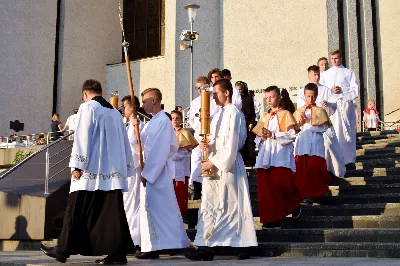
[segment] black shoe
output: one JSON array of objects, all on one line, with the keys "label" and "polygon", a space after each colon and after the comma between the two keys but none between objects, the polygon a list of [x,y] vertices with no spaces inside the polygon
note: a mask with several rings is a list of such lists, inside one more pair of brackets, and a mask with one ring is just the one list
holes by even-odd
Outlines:
[{"label": "black shoe", "polygon": [[67,257],[65,257],[58,255],[56,251],[57,251],[56,247],[47,247],[42,244],[39,247],[40,250],[46,255],[53,258],[62,263],[65,263],[67,259]]},{"label": "black shoe", "polygon": [[345,165],[346,169],[346,171],[353,170],[357,169],[356,168],[356,164],[354,163],[349,163]]},{"label": "black shoe", "polygon": [[263,224],[262,229],[262,230],[273,229],[281,229],[281,225],[280,221],[276,222],[268,222]]},{"label": "black shoe", "polygon": [[96,264],[109,265],[123,265],[127,264],[127,261],[126,256],[122,256],[110,255],[102,259],[100,259],[95,261]]},{"label": "black shoe", "polygon": [[189,259],[189,260],[198,261],[202,261],[200,260],[207,261],[213,261],[214,255],[212,252],[201,249],[197,249],[197,250],[191,253],[185,255],[185,257]]},{"label": "black shoe", "polygon": [[310,199],[305,199],[301,201],[300,204],[300,205],[305,206],[312,206],[313,205],[313,201]]},{"label": "black shoe", "polygon": [[301,213],[301,209],[300,207],[296,209],[292,212],[292,218],[294,219],[298,219],[300,217]]},{"label": "black shoe", "polygon": [[238,260],[245,260],[250,259],[250,255],[247,253],[241,253],[237,256]]},{"label": "black shoe", "polygon": [[169,251],[169,255],[172,256],[174,256],[178,254],[181,250],[182,249],[172,249]]},{"label": "black shoe", "polygon": [[159,251],[152,251],[150,252],[142,252],[135,254],[135,258],[140,259],[159,259]]}]

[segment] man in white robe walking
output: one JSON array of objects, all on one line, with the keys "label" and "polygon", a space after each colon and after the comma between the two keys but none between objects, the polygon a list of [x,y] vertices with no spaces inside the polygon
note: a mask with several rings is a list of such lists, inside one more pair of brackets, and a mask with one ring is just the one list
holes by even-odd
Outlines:
[{"label": "man in white robe walking", "polygon": [[142,92],[142,100],[145,111],[153,116],[151,120],[146,124],[141,133],[141,140],[143,149],[145,164],[144,168],[141,174],[140,211],[141,252],[134,256],[139,259],[154,259],[159,258],[159,251],[165,249],[180,249],[189,247],[190,241],[186,233],[174,189],[172,181],[175,171],[173,156],[177,151],[179,147],[173,127],[169,118],[161,108],[162,95],[159,89],[154,88],[150,88]]},{"label": "man in white robe walking", "polygon": [[212,139],[208,148],[210,152],[209,160],[202,164],[202,171],[211,169],[215,177],[211,178],[204,178],[201,203],[197,231],[194,243],[199,249],[185,256],[191,260],[202,260],[209,261],[213,260],[214,255],[212,247],[219,246],[226,246],[243,248],[237,259],[246,259],[250,257],[246,247],[257,246],[257,242],[250,200],[248,181],[242,157],[239,152],[245,142],[247,133],[246,122],[243,114],[230,102],[233,89],[232,85],[228,79],[220,79],[214,84],[213,93],[216,103],[222,107],[220,112],[214,118],[210,127]]},{"label": "man in white robe walking", "polygon": [[[343,157],[338,140],[337,139],[334,128],[330,127],[323,133],[325,150],[325,157],[328,169],[328,171],[336,177],[340,177],[344,176],[346,170]],[[333,93],[330,89],[319,83],[320,77],[320,70],[318,66],[314,65],[307,68],[308,76],[308,82],[316,84],[318,87],[318,94],[316,102],[317,106],[324,108],[328,115],[331,117],[335,114],[337,108],[336,103],[336,99],[333,98]],[[304,94],[304,87],[301,87],[298,92],[297,103],[297,107],[300,108],[306,105],[306,100]]]},{"label": "man in white robe walking", "polygon": [[356,82],[356,75],[349,69],[345,68],[342,64],[342,56],[340,50],[335,50],[330,53],[332,67],[329,69],[321,73],[320,83],[333,90],[333,97],[337,104],[337,111],[330,118],[333,124],[337,136],[347,169],[354,168],[354,164],[356,159],[356,126],[357,120],[355,110],[355,106],[353,102],[359,95],[359,87]]},{"label": "man in white robe walking", "polygon": [[128,177],[132,177],[132,154],[130,149],[125,127],[120,113],[102,97],[102,86],[97,80],[86,80],[82,88],[82,97],[85,102],[80,106],[76,120],[75,136],[69,165],[72,173],[70,190],[62,228],[56,247],[52,248],[41,245],[40,249],[47,255],[59,261],[64,263],[70,255],[97,256],[108,255],[105,259],[96,260],[97,264],[127,264],[126,254],[133,249],[133,245],[124,209],[123,192],[127,191]]}]

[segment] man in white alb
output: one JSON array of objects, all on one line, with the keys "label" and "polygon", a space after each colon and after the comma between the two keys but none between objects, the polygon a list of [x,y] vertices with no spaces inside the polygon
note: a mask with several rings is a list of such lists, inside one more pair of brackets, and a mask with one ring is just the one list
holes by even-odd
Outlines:
[{"label": "man in white alb", "polygon": [[[77,116],[78,110],[79,109],[74,109],[74,114],[68,117],[68,118],[65,124],[63,129],[61,130],[63,131],[68,130],[66,129],[73,131],[75,130],[75,121]],[[69,138],[69,140],[73,140],[73,136],[72,134]]]},{"label": "man in white alb", "polygon": [[201,204],[196,236],[194,243],[198,248],[193,252],[185,256],[191,260],[202,260],[209,261],[213,260],[214,256],[212,247],[221,246],[239,247],[241,251],[237,259],[247,259],[251,256],[245,248],[257,245],[247,176],[243,160],[239,152],[245,142],[248,131],[243,113],[230,102],[233,89],[232,85],[228,79],[222,79],[215,82],[213,89],[213,95],[217,104],[222,107],[211,123],[210,129],[211,133],[210,146],[202,149],[209,149],[209,160],[202,163],[202,171],[212,170],[214,177],[204,177]]},{"label": "man in white alb", "polygon": [[333,90],[333,98],[337,104],[337,110],[330,118],[333,124],[340,146],[344,159],[344,163],[346,164],[346,168],[354,168],[354,164],[356,159],[356,124],[357,122],[354,103],[353,102],[359,95],[359,87],[356,82],[356,75],[349,69],[345,68],[342,64],[342,56],[340,50],[336,50],[330,53],[332,67],[329,69],[321,73],[320,83]]},{"label": "man in white alb", "polygon": [[145,165],[141,175],[141,179],[142,183],[140,193],[140,219],[141,251],[134,256],[139,259],[152,259],[159,258],[159,251],[165,249],[180,249],[189,247],[190,241],[185,230],[180,210],[177,201],[172,180],[175,174],[175,164],[173,158],[179,147],[173,127],[169,118],[161,107],[162,94],[160,90],[156,88],[149,88],[142,92],[142,99],[143,107],[147,113],[151,114],[152,118],[144,127],[141,133],[141,139],[143,150]]}]

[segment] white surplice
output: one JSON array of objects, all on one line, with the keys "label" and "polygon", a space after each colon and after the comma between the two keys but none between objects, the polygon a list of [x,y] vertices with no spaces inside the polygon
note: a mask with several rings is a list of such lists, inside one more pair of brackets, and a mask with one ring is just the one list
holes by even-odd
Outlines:
[{"label": "white surplice", "polygon": [[[295,146],[294,151],[295,156],[309,155],[310,156],[317,156],[325,158],[325,150],[323,133],[328,129],[328,125],[324,124],[319,126],[313,126],[309,123],[305,123],[300,127],[301,129],[295,142]],[[311,120],[311,109],[306,109],[305,114],[306,117]]]},{"label": "white surplice", "polygon": [[[200,119],[198,115],[196,118],[196,114],[200,114],[201,100],[200,96],[199,96],[193,100],[189,112],[189,122],[190,126],[194,129],[194,136],[196,140],[200,143],[202,138],[199,134],[200,132]],[[191,171],[189,183],[192,187],[193,181],[201,183],[204,180],[199,176],[201,173],[201,167],[202,155],[200,145],[192,150],[191,159]],[[213,94],[211,91],[210,96],[210,120],[212,121],[213,117],[219,112],[220,108],[216,103],[213,98]]]},{"label": "white surplice", "polygon": [[292,127],[289,128],[288,132],[280,132],[279,127],[278,120],[276,115],[271,117],[268,126],[268,130],[275,134],[276,139],[269,138],[261,142],[259,146],[259,150],[254,168],[267,169],[271,167],[283,167],[288,168],[295,172],[296,170],[295,162],[293,152],[293,147],[292,143],[296,140],[296,134],[294,128]]},{"label": "white surplice", "polygon": [[350,70],[341,65],[338,67],[334,66],[327,70],[321,73],[321,78],[320,83],[331,89],[334,86],[340,86],[343,91],[339,94],[333,94],[333,98],[337,105],[337,110],[330,118],[333,124],[340,146],[344,159],[344,164],[354,163],[356,159],[356,125],[357,121],[356,116],[356,112],[353,100],[359,96],[359,87],[356,82],[355,74]]},{"label": "white surplice", "polygon": [[[325,149],[325,157],[328,171],[333,173],[335,176],[340,177],[345,175],[346,170],[343,155],[335,131],[334,127],[330,127],[323,133]],[[330,117],[332,117],[336,111],[337,107],[336,103],[334,99],[332,90],[318,83],[318,96],[316,102],[317,106],[322,107],[322,101],[326,101],[329,107],[324,108]],[[297,103],[297,107],[300,108],[306,105],[306,100],[304,94],[304,89],[302,86],[298,91]]]},{"label": "white surplice", "polygon": [[242,110],[242,101],[240,93],[238,89],[234,86],[233,89],[232,99],[230,100],[232,100],[232,104],[235,105],[238,110]]},{"label": "white surplice", "polygon": [[177,201],[172,181],[175,171],[175,165],[173,158],[179,147],[174,130],[169,119],[162,109],[160,112],[153,116],[151,120],[147,123],[141,133],[141,139],[144,153],[145,165],[141,175],[147,180],[146,188],[141,184],[140,199],[140,223],[141,245],[141,251],[146,252],[167,249],[178,249],[188,247],[190,242],[185,230],[179,207]]},{"label": "white surplice", "polygon": [[175,163],[175,174],[172,178],[176,180],[174,181],[180,181],[185,182],[185,178],[186,176],[190,176],[190,160],[191,152],[189,149],[185,148],[179,148],[175,155],[174,154],[173,159]]},{"label": "white surplice", "polygon": [[76,168],[84,171],[79,181],[71,177],[70,193],[81,190],[92,191],[100,190],[105,191],[118,190],[127,191],[128,187],[128,177],[131,177],[133,172],[132,155],[125,127],[120,113],[115,109],[104,107],[97,101],[92,100],[81,104],[76,118],[74,140],[69,166],[72,172]]},{"label": "white surplice", "polygon": [[[140,176],[141,176],[140,161],[138,149],[138,143],[135,134],[133,125],[130,122],[127,128],[127,133],[129,141],[133,159],[132,163],[134,171],[132,178],[128,178],[128,192],[123,193],[124,199],[124,206],[127,218],[129,228],[132,239],[135,245],[141,246],[140,227],[140,183],[141,185]],[[141,131],[144,127],[143,123],[139,121],[139,131]]]},{"label": "white surplice", "polygon": [[366,128],[375,128],[375,130],[378,126],[379,119],[379,115],[375,113],[375,110],[373,109],[371,110],[370,111],[368,115],[364,110],[363,115],[363,120],[366,124]]},{"label": "white surplice", "polygon": [[237,109],[234,105],[228,104],[215,116],[211,124],[211,151],[209,160],[216,166],[212,168],[215,178],[210,179],[204,178],[203,182],[201,204],[199,211],[199,216],[196,236],[194,244],[198,246],[227,246],[238,247],[257,246],[257,240],[255,232],[247,175],[242,158],[238,151],[244,145],[247,134],[246,122],[243,113]]}]

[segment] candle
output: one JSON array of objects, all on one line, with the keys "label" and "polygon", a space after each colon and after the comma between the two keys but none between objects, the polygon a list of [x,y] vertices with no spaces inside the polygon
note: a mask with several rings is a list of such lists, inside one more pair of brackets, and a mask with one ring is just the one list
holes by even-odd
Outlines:
[{"label": "candle", "polygon": [[210,91],[206,90],[202,90],[200,93],[201,101],[200,122],[201,124],[200,131],[200,135],[209,135],[210,133]]},{"label": "candle", "polygon": [[118,97],[119,95],[118,91],[114,91],[116,92],[112,92],[111,95],[110,100],[110,104],[116,109],[118,109],[118,99],[119,101]]}]

